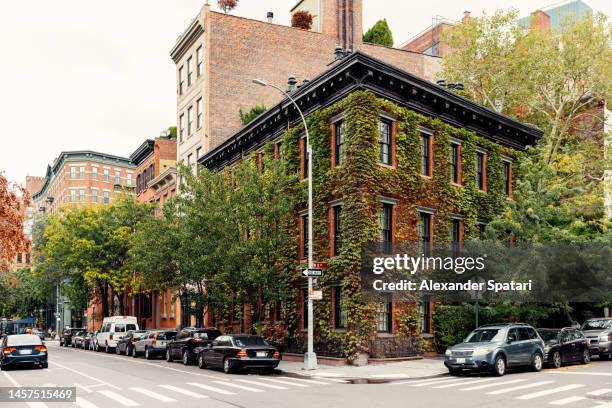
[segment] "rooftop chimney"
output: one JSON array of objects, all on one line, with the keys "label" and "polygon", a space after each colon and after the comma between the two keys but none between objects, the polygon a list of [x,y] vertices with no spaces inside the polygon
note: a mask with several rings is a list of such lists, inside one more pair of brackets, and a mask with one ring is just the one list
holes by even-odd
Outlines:
[{"label": "rooftop chimney", "polygon": [[470,18],[471,12],[469,11],[464,11],[464,15],[462,19],[462,22],[465,22],[469,20]]},{"label": "rooftop chimney", "polygon": [[295,92],[297,89],[297,80],[295,76],[294,75],[290,75],[288,78],[288,92],[291,93]]},{"label": "rooftop chimney", "polygon": [[267,19],[269,23],[273,23],[274,13],[272,12],[267,12]]}]

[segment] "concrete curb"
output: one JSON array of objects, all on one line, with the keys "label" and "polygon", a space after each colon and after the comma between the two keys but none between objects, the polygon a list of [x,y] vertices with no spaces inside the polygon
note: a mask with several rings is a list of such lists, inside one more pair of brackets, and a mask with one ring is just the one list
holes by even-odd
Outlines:
[{"label": "concrete curb", "polygon": [[436,378],[449,375],[447,371],[434,374],[430,374],[417,376],[413,376],[399,377],[391,375],[387,377],[383,375],[374,377],[372,375],[364,376],[351,376],[347,375],[331,376],[327,376],[323,373],[311,372],[313,374],[308,374],[300,372],[277,369],[276,372],[288,377],[304,379],[309,379],[314,378],[323,380],[328,379],[332,381],[335,380],[345,381],[352,384],[379,383],[385,383],[403,381],[419,380],[423,379]]}]

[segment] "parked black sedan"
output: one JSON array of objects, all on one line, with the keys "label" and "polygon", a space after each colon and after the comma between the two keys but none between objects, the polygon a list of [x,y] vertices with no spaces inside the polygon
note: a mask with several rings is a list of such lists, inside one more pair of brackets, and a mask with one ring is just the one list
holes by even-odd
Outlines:
[{"label": "parked black sedan", "polygon": [[200,328],[188,327],[183,329],[172,339],[166,344],[166,361],[170,362],[176,359],[181,359],[184,365],[190,365],[195,361],[199,349],[209,344],[222,333],[216,328]]},{"label": "parked black sedan", "polygon": [[209,367],[217,367],[222,368],[225,373],[230,373],[238,370],[255,368],[269,371],[273,371],[278,365],[280,361],[280,355],[277,349],[266,342],[261,336],[247,335],[223,335],[216,338],[209,347],[202,348],[198,355],[198,366],[203,369]]},{"label": "parked black sedan", "polygon": [[5,367],[11,367],[19,365],[32,364],[36,365],[41,368],[48,368],[48,349],[37,335],[29,334],[6,335],[0,342],[0,369],[5,369]]},{"label": "parked black sedan", "polygon": [[585,364],[589,363],[591,358],[587,339],[581,331],[574,328],[565,328],[561,329],[538,329],[538,332],[544,341],[546,354],[545,363],[558,369],[563,363],[578,362]]},{"label": "parked black sedan", "polygon": [[69,347],[72,343],[72,338],[77,332],[85,330],[82,328],[65,328],[60,334],[60,346]]},{"label": "parked black sedan", "polygon": [[134,343],[148,332],[144,330],[129,330],[124,337],[118,340],[115,350],[118,355],[123,353],[127,356],[131,355],[135,357],[134,347]]}]

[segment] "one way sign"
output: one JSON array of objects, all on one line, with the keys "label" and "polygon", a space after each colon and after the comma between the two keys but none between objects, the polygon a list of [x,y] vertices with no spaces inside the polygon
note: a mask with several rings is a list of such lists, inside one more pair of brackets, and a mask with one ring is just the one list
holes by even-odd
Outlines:
[{"label": "one way sign", "polygon": [[323,274],[323,270],[321,269],[304,269],[306,270],[302,270],[302,275],[306,277],[321,277]]}]

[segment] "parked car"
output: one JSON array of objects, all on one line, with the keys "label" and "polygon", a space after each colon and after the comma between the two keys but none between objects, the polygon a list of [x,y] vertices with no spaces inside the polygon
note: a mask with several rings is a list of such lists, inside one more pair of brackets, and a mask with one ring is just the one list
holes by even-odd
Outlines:
[{"label": "parked car", "polygon": [[612,318],[596,318],[587,320],[582,326],[581,329],[589,342],[590,353],[593,355],[598,355],[601,360],[609,359],[612,353]]},{"label": "parked car", "polygon": [[156,356],[161,355],[165,355],[167,344],[169,340],[177,335],[177,331],[167,330],[159,330],[157,331],[149,331],[142,337],[135,342],[134,346],[136,355],[144,355],[146,359],[151,359]]},{"label": "parked car", "polygon": [[131,330],[138,330],[137,318],[132,316],[113,316],[104,318],[101,329],[96,336],[96,346],[95,350],[98,351],[105,350],[108,354],[117,347],[117,341],[124,337],[127,332]]},{"label": "parked car", "polygon": [[136,341],[142,337],[147,332],[144,330],[129,330],[122,338],[118,340],[115,350],[118,355],[124,353],[126,356],[131,355],[136,357],[134,345]]},{"label": "parked car", "polygon": [[544,348],[544,343],[533,327],[523,323],[512,323],[508,324],[494,324],[482,326],[471,332],[463,342],[446,350],[444,363],[451,375],[460,375],[463,370],[484,371],[490,371],[497,376],[501,376],[505,374],[507,367],[516,366],[530,366],[533,371],[540,371],[543,365],[545,353]]},{"label": "parked car", "polygon": [[0,369],[6,369],[4,368],[18,365],[33,364],[41,368],[48,368],[48,350],[39,336],[31,334],[13,334],[4,336],[0,342]]},{"label": "parked car", "polygon": [[41,329],[36,328],[32,329],[32,334],[37,335],[43,342],[45,340],[45,336],[43,331]]},{"label": "parked car", "polygon": [[260,336],[239,334],[241,335],[223,335],[218,337],[209,345],[200,348],[198,355],[198,365],[200,368],[215,367],[222,368],[225,373],[230,373],[238,370],[247,369],[263,369],[267,371],[273,371],[278,365],[280,361],[280,353],[276,348],[270,345]]},{"label": "parked car", "polygon": [[221,335],[220,331],[215,328],[200,328],[188,327],[181,330],[175,337],[170,339],[167,343],[166,352],[166,361],[170,362],[176,359],[181,359],[184,365],[192,364],[195,360],[197,353],[195,352],[195,348],[204,346],[210,343],[219,336]]},{"label": "parked car", "polygon": [[60,346],[68,347],[68,346],[72,345],[72,341],[73,337],[77,332],[85,330],[82,328],[65,328],[60,334]]},{"label": "parked car", "polygon": [[556,368],[561,367],[563,363],[578,362],[585,364],[590,363],[590,353],[587,339],[581,331],[574,328],[565,328],[561,329],[537,329],[538,333],[545,343],[545,353],[544,360],[545,364],[550,365]]},{"label": "parked car", "polygon": [[83,336],[83,340],[81,346],[84,350],[92,350],[92,340],[94,335],[93,333],[88,331],[89,332],[85,332]]},{"label": "parked car", "polygon": [[72,339],[71,346],[74,348],[81,348],[86,331],[82,330],[83,331],[78,331],[73,334]]}]

